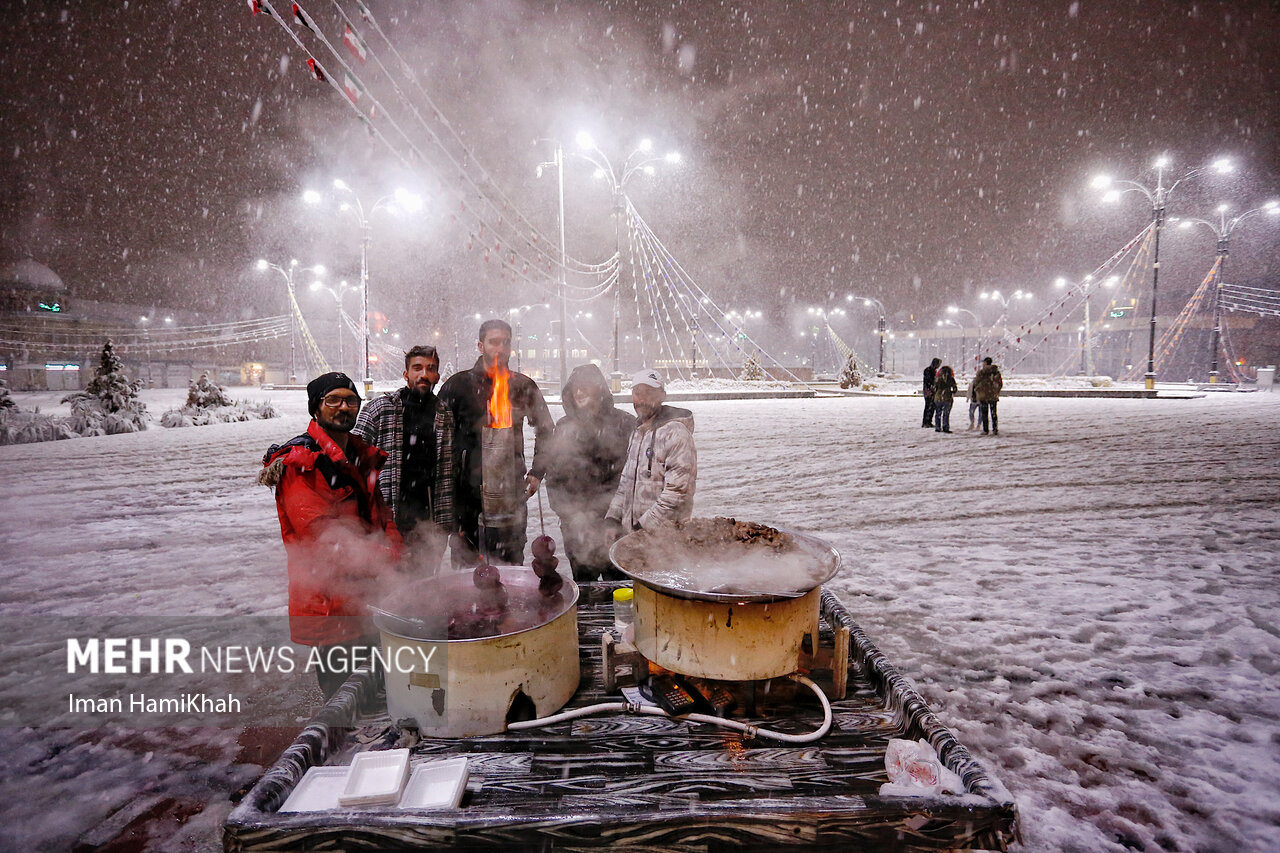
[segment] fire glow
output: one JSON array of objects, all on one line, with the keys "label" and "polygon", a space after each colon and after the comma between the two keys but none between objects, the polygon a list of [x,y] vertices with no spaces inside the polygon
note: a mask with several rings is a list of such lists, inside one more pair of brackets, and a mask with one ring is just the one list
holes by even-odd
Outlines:
[{"label": "fire glow", "polygon": [[499,364],[489,373],[492,380],[492,389],[488,404],[489,421],[488,426],[495,429],[512,427],[512,412],[509,391],[509,371]]}]

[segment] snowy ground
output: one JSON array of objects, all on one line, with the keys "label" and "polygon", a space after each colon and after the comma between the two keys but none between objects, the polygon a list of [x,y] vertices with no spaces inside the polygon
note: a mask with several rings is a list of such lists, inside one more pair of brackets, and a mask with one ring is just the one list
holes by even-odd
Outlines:
[{"label": "snowy ground", "polygon": [[[1224,393],[1191,400],[1095,400],[1015,398],[1002,402],[999,438],[967,432],[964,406],[954,409],[959,432],[943,436],[920,428],[918,399],[872,398],[694,402],[700,462],[697,512],[773,522],[825,535],[844,554],[845,571],[832,585],[864,628],[1018,800],[1026,851],[1269,851],[1280,836],[1280,498],[1280,393]],[[247,636],[278,642],[286,631],[283,557],[271,494],[252,480],[266,445],[298,433],[307,420],[301,393],[274,392],[283,419],[0,448],[0,631],[0,748],[7,754],[0,786],[0,848],[65,850],[84,833],[134,826],[154,850],[218,850],[229,793],[255,778],[319,697],[310,676],[284,675],[243,685],[280,723],[280,729],[35,729],[22,727],[27,679],[64,670],[66,636]],[[147,399],[156,416],[185,392],[151,391]]]}]

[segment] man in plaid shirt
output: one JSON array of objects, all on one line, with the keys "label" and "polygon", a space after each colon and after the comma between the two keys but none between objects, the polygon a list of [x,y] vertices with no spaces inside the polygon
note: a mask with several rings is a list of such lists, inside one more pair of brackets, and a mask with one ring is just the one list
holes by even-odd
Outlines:
[{"label": "man in plaid shirt", "polygon": [[438,501],[437,466],[440,456],[435,427],[437,404],[434,388],[440,377],[439,357],[435,347],[421,345],[412,347],[405,355],[405,387],[376,398],[360,411],[353,433],[387,453],[388,459],[378,479],[378,487],[413,558],[434,574],[444,550],[445,534],[435,528],[434,524],[447,524],[451,514],[451,500]]}]

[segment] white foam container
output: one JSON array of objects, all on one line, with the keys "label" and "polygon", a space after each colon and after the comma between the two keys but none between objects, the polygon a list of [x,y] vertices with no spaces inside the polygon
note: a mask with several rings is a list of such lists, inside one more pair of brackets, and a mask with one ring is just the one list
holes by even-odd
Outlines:
[{"label": "white foam container", "polygon": [[467,757],[453,759],[422,762],[415,767],[399,801],[399,808],[425,810],[458,808],[465,790],[469,775]]},{"label": "white foam container", "polygon": [[397,804],[408,777],[409,749],[395,749],[383,751],[358,753],[350,765],[346,785],[338,799],[339,805],[346,806]]},{"label": "white foam container", "polygon": [[279,812],[309,812],[335,809],[339,807],[339,797],[345,787],[350,768],[346,766],[317,766],[309,769],[281,807]]}]

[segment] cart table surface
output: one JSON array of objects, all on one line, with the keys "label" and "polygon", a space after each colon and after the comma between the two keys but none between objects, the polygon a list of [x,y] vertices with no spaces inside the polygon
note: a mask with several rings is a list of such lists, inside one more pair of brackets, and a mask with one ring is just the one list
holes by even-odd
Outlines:
[{"label": "cart table surface", "polygon": [[[834,702],[831,732],[814,743],[793,745],[760,738],[753,741],[720,726],[622,713],[585,717],[538,729],[463,739],[423,738],[412,747],[411,762],[466,756],[471,777],[460,808],[427,812],[376,806],[290,814],[277,811],[311,766],[349,764],[356,752],[395,746],[400,734],[387,715],[379,678],[368,672],[357,672],[317,714],[229,816],[224,828],[224,847],[230,851],[339,849],[580,850],[614,846],[634,850],[870,850],[1005,849],[1015,836],[1015,807],[1007,790],[981,767],[926,705],[912,684],[894,669],[829,591],[822,591],[819,647],[831,645],[835,631],[850,629],[847,696]],[[880,797],[886,749],[890,738],[927,739],[966,786],[966,794],[914,797]],[[578,619],[582,681],[568,708],[620,700],[602,692],[601,633],[612,626],[611,583],[581,584]],[[773,730],[801,734],[821,725],[822,710],[810,692],[776,680],[778,695],[758,704],[751,721]],[[814,679],[829,689],[832,680],[815,671]]]}]

